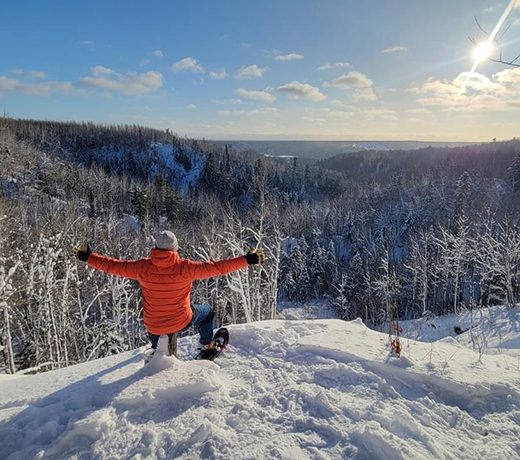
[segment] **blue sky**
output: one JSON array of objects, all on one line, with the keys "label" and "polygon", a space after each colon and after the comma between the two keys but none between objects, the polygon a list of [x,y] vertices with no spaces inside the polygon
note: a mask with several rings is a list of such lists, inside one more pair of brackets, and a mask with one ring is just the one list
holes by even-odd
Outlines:
[{"label": "blue sky", "polygon": [[[3,6],[0,33],[0,105],[12,117],[66,120],[87,120],[110,123],[137,123],[172,130],[181,135],[214,139],[360,139],[478,140],[505,139],[520,135],[520,70],[484,60],[466,86],[463,82],[475,60],[468,36],[485,39],[474,22],[474,15],[490,32],[509,3],[492,0],[382,1],[315,0],[250,2],[246,1],[108,1],[80,1],[10,2]],[[505,57],[511,59],[520,54],[520,2],[507,19],[502,29],[511,26],[503,40]]]}]

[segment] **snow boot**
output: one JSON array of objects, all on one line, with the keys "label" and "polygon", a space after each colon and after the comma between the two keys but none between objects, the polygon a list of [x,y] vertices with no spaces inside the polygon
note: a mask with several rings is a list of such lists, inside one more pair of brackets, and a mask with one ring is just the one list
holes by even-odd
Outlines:
[{"label": "snow boot", "polygon": [[168,352],[169,356],[172,356],[177,357],[177,333],[170,333],[172,334],[168,334]]},{"label": "snow boot", "polygon": [[215,334],[211,343],[206,345],[201,346],[200,352],[196,359],[207,360],[213,360],[219,356],[226,347],[228,343],[229,339],[229,334],[227,328],[220,328]]}]

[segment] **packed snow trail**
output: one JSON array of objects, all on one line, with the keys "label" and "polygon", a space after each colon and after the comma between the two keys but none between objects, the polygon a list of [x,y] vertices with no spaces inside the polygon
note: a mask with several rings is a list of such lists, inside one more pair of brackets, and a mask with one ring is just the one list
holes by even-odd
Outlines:
[{"label": "packed snow trail", "polygon": [[484,356],[451,340],[431,344],[403,339],[403,358],[389,356],[388,336],[368,329],[361,321],[345,322],[337,320],[294,321],[279,320],[230,326],[231,344],[216,362],[191,361],[196,352],[196,337],[179,340],[179,360],[157,353],[145,368],[142,353],[136,351],[39,375],[0,380],[0,459],[123,458],[141,459],[202,458],[227,459],[470,459],[481,458],[502,460],[520,458],[520,368],[518,359],[507,355]]}]

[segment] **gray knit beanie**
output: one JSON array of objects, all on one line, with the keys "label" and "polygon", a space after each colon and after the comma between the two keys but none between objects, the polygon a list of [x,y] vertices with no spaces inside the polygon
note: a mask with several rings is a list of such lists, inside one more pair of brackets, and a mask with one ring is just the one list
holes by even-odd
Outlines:
[{"label": "gray knit beanie", "polygon": [[162,250],[177,251],[178,249],[178,242],[176,237],[173,232],[169,231],[163,231],[158,235],[156,236],[155,241],[155,247]]}]

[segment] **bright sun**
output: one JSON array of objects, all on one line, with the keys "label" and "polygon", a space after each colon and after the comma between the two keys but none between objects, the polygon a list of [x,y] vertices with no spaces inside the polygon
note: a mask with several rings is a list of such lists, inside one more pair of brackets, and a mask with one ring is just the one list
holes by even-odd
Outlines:
[{"label": "bright sun", "polygon": [[480,62],[486,59],[490,56],[492,50],[490,44],[487,42],[483,42],[479,44],[478,44],[474,52],[474,58],[479,62]]}]

